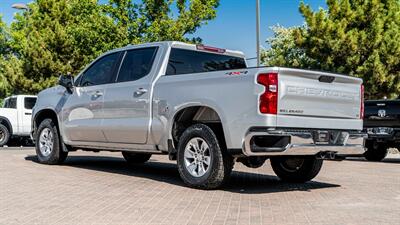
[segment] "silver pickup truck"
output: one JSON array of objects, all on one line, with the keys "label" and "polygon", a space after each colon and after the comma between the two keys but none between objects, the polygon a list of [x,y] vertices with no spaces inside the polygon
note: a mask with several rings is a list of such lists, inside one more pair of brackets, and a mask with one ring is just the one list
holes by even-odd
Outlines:
[{"label": "silver pickup truck", "polygon": [[108,52],[98,58],[74,78],[68,75],[61,76],[57,87],[50,88],[41,92],[33,111],[32,135],[36,141],[36,150],[39,162],[47,164],[63,163],[69,152],[77,149],[95,151],[120,151],[128,163],[144,163],[154,154],[164,154],[177,161],[179,173],[186,184],[192,187],[207,189],[220,187],[227,179],[233,168],[234,162],[240,162],[249,167],[256,168],[262,166],[266,160],[270,159],[273,170],[282,180],[293,182],[304,182],[313,179],[321,169],[323,159],[339,159],[348,155],[363,155],[364,135],[360,132],[363,127],[363,88],[361,79],[347,76],[322,72],[274,67],[269,68],[248,68],[243,53],[201,45],[195,45],[178,42],[160,42],[125,47]]}]

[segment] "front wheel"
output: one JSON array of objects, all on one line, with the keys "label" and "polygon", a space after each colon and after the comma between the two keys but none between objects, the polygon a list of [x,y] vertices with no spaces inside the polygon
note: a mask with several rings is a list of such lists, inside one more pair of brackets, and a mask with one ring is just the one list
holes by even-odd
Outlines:
[{"label": "front wheel", "polygon": [[203,124],[196,124],[186,129],[179,140],[178,149],[178,158],[177,156],[178,169],[181,177],[186,184],[191,187],[205,189],[214,189],[219,187],[227,181],[232,170],[234,161],[232,157],[226,153],[225,149],[220,145],[214,132],[207,126]]},{"label": "front wheel", "polygon": [[44,119],[40,124],[36,133],[37,134],[36,139],[36,151],[39,162],[45,164],[60,164],[65,161],[65,160],[69,152],[64,152],[61,147],[60,137],[58,131],[57,127],[54,122],[50,119]]},{"label": "front wheel", "polygon": [[320,171],[323,163],[323,159],[318,159],[314,157],[281,157],[277,158],[270,158],[272,168],[278,177],[283,181],[301,183],[306,182],[312,180]]}]

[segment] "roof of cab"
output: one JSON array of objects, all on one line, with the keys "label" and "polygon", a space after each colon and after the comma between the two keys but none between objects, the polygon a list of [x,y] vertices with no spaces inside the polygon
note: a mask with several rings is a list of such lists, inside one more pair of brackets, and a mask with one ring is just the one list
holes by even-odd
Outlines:
[{"label": "roof of cab", "polygon": [[14,95],[4,98],[6,99],[18,97],[25,97],[23,98],[28,97],[37,98],[37,96],[33,95]]},{"label": "roof of cab", "polygon": [[[127,50],[140,47],[161,46],[173,47],[178,48],[191,50],[196,51],[198,51],[209,52],[205,50],[200,50],[198,49],[196,44],[192,44],[176,41],[163,41],[161,42],[153,42],[135,45],[131,45],[131,44],[124,47],[112,50],[106,53],[117,52],[115,51]],[[225,49],[224,48],[225,52],[223,53],[218,53],[212,52],[215,54],[223,54],[236,57],[245,58],[244,52]]]}]

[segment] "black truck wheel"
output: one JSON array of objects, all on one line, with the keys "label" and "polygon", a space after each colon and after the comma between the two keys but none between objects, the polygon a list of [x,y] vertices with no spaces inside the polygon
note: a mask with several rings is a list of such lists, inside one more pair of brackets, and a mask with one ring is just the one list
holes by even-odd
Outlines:
[{"label": "black truck wheel", "polygon": [[323,160],[312,157],[278,157],[274,158],[270,158],[271,165],[275,173],[280,179],[284,181],[291,182],[301,183],[309,181],[316,177],[321,169],[323,162]]},{"label": "black truck wheel", "polygon": [[369,161],[373,161],[377,162],[382,160],[385,158],[388,153],[388,148],[385,144],[381,143],[378,143],[374,141],[367,141],[366,144],[367,151],[364,153],[364,157]]},{"label": "black truck wheel", "polygon": [[239,162],[240,162],[247,167],[252,168],[258,168],[262,166],[263,166],[267,159],[267,157],[261,157],[263,156],[255,157],[257,156],[252,156],[250,157],[240,158],[236,161]]},{"label": "black truck wheel", "polygon": [[50,119],[44,119],[40,124],[36,133],[36,152],[39,162],[45,164],[60,164],[65,161],[68,154],[69,153],[62,150],[60,138],[57,127],[54,122]]},{"label": "black truck wheel", "polygon": [[220,144],[215,134],[211,128],[203,124],[196,124],[186,129],[179,140],[178,149],[178,155],[177,159],[178,169],[181,177],[186,184],[191,187],[205,189],[214,189],[219,187],[227,181],[233,168],[234,163],[233,159]]},{"label": "black truck wheel", "polygon": [[135,164],[139,164],[147,162],[151,157],[151,154],[141,153],[126,152],[122,152],[122,154],[124,158],[128,163]]},{"label": "black truck wheel", "polygon": [[2,124],[0,124],[0,147],[1,147],[7,144],[9,140],[10,136],[10,133],[8,129]]}]

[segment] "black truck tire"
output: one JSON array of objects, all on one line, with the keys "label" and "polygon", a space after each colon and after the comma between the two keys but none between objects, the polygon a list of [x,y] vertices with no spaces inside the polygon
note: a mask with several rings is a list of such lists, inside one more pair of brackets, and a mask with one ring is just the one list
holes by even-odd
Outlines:
[{"label": "black truck tire", "polygon": [[270,159],[272,168],[276,175],[282,180],[287,182],[302,183],[312,180],[320,171],[323,164],[323,159],[318,159],[314,157],[275,157]]},{"label": "black truck tire", "polygon": [[0,124],[0,147],[2,147],[7,144],[10,138],[10,132],[7,128],[7,127],[2,124]]},{"label": "black truck tire", "polygon": [[44,119],[40,124],[36,132],[35,145],[37,157],[40,163],[52,165],[59,164],[63,163],[68,156],[68,152],[63,151],[57,126],[51,119]]},{"label": "black truck tire", "polygon": [[126,152],[122,152],[122,154],[124,158],[128,163],[133,164],[139,164],[147,162],[151,157],[151,154],[143,153]]},{"label": "black truck tire", "polygon": [[385,144],[372,141],[367,141],[366,144],[367,151],[364,153],[364,157],[369,161],[372,161],[377,162],[381,161],[385,158],[388,153],[388,148]]},{"label": "black truck tire", "polygon": [[177,161],[179,173],[184,182],[190,187],[202,189],[214,189],[223,185],[228,179],[232,171],[234,163],[232,156],[228,154],[226,150],[219,142],[217,137],[211,128],[203,124],[195,124],[186,129],[179,139]]}]

